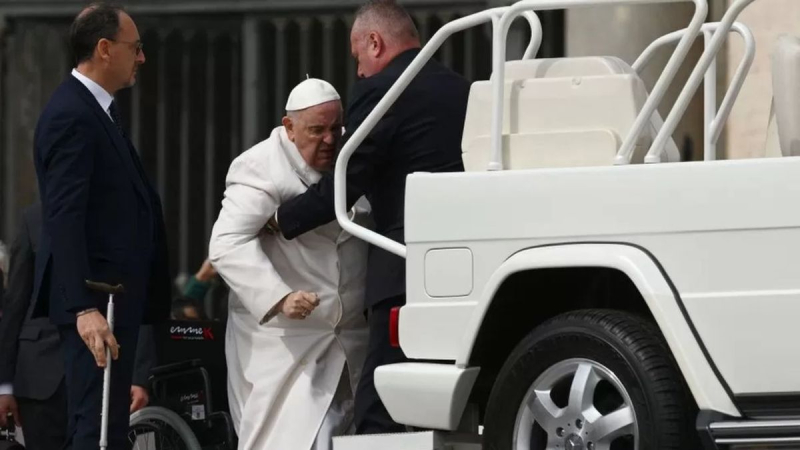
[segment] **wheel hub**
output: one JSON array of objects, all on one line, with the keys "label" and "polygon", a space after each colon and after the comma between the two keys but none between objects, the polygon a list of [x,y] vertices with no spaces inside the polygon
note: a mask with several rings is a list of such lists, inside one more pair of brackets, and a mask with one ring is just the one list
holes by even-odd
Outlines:
[{"label": "wheel hub", "polygon": [[630,449],[638,449],[638,431],[632,402],[625,388],[614,373],[598,362],[576,358],[556,363],[536,379],[524,398],[516,419],[513,446],[514,450],[528,450],[532,448],[554,448],[568,450],[594,450],[598,448],[607,449],[619,437],[631,438]]},{"label": "wheel hub", "polygon": [[566,438],[564,446],[566,450],[585,450],[584,440],[577,434],[572,434]]}]

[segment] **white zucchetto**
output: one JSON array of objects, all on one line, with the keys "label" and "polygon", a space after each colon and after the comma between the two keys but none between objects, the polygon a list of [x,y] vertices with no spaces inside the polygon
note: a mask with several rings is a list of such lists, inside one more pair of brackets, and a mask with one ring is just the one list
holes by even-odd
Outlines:
[{"label": "white zucchetto", "polygon": [[298,84],[291,92],[289,96],[285,107],[286,111],[298,111],[324,103],[336,100],[340,100],[340,96],[334,87],[329,83],[321,79],[309,78]]}]

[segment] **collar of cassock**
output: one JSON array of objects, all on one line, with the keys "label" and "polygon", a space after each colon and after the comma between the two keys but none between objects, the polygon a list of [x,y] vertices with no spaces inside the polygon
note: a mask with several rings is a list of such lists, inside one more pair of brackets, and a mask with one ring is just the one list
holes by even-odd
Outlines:
[{"label": "collar of cassock", "polygon": [[321,174],[309,166],[302,157],[299,151],[294,143],[290,141],[286,132],[285,128],[281,127],[281,130],[279,134],[280,145],[287,157],[294,171],[302,181],[306,187],[317,183],[321,179]]}]

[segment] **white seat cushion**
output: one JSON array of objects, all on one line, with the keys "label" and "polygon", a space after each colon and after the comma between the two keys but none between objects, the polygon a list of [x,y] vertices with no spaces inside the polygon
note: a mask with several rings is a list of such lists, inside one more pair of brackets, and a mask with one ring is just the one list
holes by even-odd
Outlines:
[{"label": "white seat cushion", "polygon": [[519,80],[535,78],[550,78],[595,76],[600,75],[629,74],[634,73],[632,68],[628,64],[616,57],[579,57],[573,58],[538,59],[510,61],[505,64],[505,79],[510,80]]},{"label": "white seat cushion", "polygon": [[[506,63],[503,139],[504,168],[509,169],[524,169],[544,167],[564,167],[612,165],[618,150],[647,99],[647,91],[642,81],[624,61],[610,57],[572,58],[514,61]],[[472,84],[462,143],[464,164],[467,170],[485,170],[491,157],[491,141],[492,81],[480,81]],[[661,125],[661,118],[654,115],[652,122],[636,143],[633,162],[642,162],[652,140]],[[677,149],[671,139],[668,154],[676,161]]]}]

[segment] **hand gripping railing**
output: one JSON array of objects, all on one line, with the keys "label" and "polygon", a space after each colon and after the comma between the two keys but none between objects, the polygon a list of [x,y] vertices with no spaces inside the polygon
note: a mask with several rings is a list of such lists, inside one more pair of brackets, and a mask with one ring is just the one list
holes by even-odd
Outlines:
[{"label": "hand gripping railing", "polygon": [[[756,48],[755,40],[750,29],[739,22],[734,22],[731,31],[739,34],[743,39],[745,48],[743,56],[721,105],[719,112],[717,110],[717,70],[716,59],[714,59],[705,76],[704,85],[705,109],[705,125],[704,160],[716,160],[716,147],[722,131],[749,72],[754,60]],[[637,73],[641,73],[643,69],[652,59],[654,55],[661,47],[675,43],[686,33],[685,29],[667,34],[658,39],[645,49],[632,66]],[[714,32],[719,28],[720,23],[705,23],[701,28],[705,41],[705,45],[709,44]]]},{"label": "hand gripping railing", "polygon": [[[501,7],[483,11],[449,22],[438,30],[363,122],[348,140],[340,152],[334,171],[334,206],[337,219],[342,228],[354,236],[402,257],[407,256],[405,246],[353,222],[347,214],[346,195],[346,177],[347,167],[350,157],[413,79],[450,35],[490,21],[494,22],[510,7]],[[533,57],[541,44],[542,32],[540,21],[534,13],[528,12],[524,15],[532,27],[531,41],[525,52],[525,57]]]},{"label": "hand gripping railing", "polygon": [[492,170],[502,170],[502,139],[504,75],[506,39],[512,20],[524,10],[533,11],[604,5],[627,5],[662,3],[694,2],[696,6],[694,15],[687,32],[682,38],[662,74],[657,81],[650,95],[624,141],[615,159],[615,164],[626,164],[630,162],[637,139],[649,122],[658,105],[665,95],[669,85],[674,79],[682,63],[686,57],[707,16],[708,10],[707,0],[522,0],[509,7],[494,30],[493,43],[493,109],[491,135],[493,156],[488,168]]},{"label": "hand gripping railing", "polygon": [[[648,152],[644,162],[653,163],[659,163],[666,143],[676,128],[709,68],[714,61],[724,42],[741,12],[755,0],[736,0],[726,12],[699,60],[666,120],[663,127],[657,135]],[[723,108],[732,108],[732,99],[730,105],[723,105]]]}]

